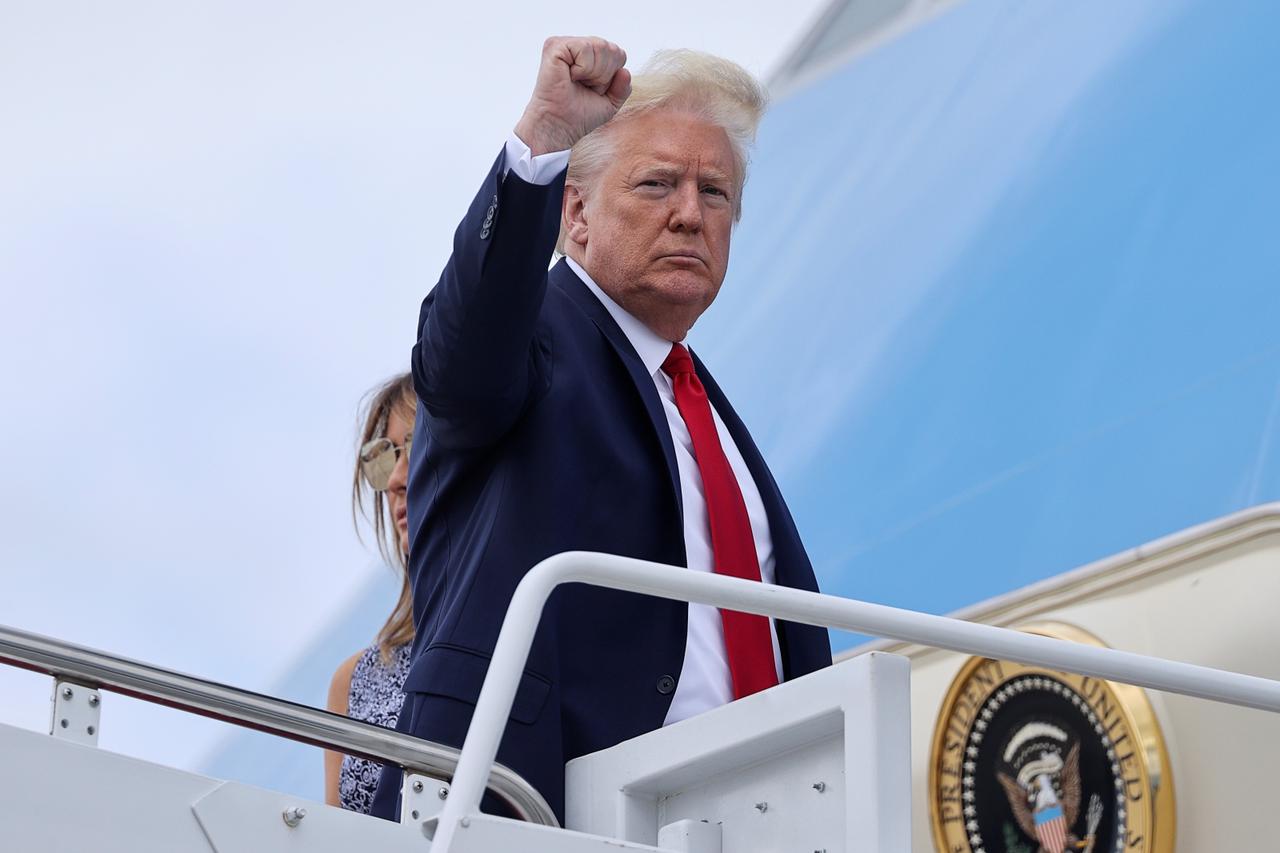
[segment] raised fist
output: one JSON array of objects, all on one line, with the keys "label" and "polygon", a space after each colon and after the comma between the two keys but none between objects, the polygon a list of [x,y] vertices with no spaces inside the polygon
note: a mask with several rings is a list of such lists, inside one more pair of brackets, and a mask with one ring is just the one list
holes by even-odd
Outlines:
[{"label": "raised fist", "polygon": [[616,45],[597,37],[551,37],[544,43],[539,70],[531,99],[515,129],[516,133],[535,155],[569,149],[580,139],[613,117],[631,93],[631,74],[625,67],[626,53]]}]

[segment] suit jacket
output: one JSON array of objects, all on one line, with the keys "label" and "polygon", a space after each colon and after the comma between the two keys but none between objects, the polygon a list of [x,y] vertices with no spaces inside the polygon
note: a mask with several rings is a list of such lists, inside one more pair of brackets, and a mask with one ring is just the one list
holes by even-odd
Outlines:
[{"label": "suit jacket", "polygon": [[[399,729],[431,740],[461,746],[509,600],[522,576],[542,559],[568,549],[599,551],[675,565],[686,565],[678,471],[671,434],[652,378],[607,310],[563,261],[547,271],[559,227],[564,176],[543,187],[504,173],[500,154],[455,235],[453,252],[439,282],[422,304],[411,369],[419,398],[409,478],[410,567],[417,632]],[[546,606],[497,759],[532,781],[563,820],[565,762],[662,726],[683,664],[687,629],[686,603],[574,584],[559,588]],[[698,374],[752,473],[766,509],[775,551],[776,583],[816,591],[813,571],[779,490],[749,434],[706,369],[694,356]],[[790,680],[831,663],[829,640],[825,629],[777,622],[784,677]],[[393,817],[400,774],[385,772],[373,812]]]}]

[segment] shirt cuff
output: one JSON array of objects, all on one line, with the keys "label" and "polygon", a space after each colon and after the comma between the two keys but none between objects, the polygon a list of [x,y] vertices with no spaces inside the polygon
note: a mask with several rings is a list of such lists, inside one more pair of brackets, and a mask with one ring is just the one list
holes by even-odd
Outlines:
[{"label": "shirt cuff", "polygon": [[533,156],[531,150],[513,131],[506,142],[505,156],[504,179],[507,172],[512,171],[523,181],[536,185],[548,185],[567,167],[570,151],[565,150]]}]

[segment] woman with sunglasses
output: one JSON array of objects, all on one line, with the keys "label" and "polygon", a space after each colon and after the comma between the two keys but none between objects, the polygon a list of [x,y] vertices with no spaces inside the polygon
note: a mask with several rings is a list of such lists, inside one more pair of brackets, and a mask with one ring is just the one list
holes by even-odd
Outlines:
[{"label": "woman with sunglasses", "polygon": [[[408,670],[410,645],[414,636],[411,590],[406,572],[408,544],[407,501],[406,496],[409,452],[411,447],[416,401],[411,376],[403,373],[371,392],[360,438],[352,491],[353,517],[362,513],[371,518],[381,556],[401,575],[401,590],[397,603],[371,645],[342,663],[332,679],[327,705],[328,710],[389,728],[395,726],[404,697],[401,688]],[[382,766],[366,759],[325,752],[325,802],[367,814]]]}]

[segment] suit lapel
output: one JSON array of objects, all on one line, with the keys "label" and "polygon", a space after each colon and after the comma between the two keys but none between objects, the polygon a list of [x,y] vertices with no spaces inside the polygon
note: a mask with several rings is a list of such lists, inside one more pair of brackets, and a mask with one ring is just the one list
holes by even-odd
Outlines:
[{"label": "suit lapel", "polygon": [[799,540],[798,533],[775,480],[746,428],[696,353],[691,353],[699,378],[706,389],[709,400],[723,421],[746,464],[762,499],[768,519],[775,557],[775,570],[779,584],[807,588],[808,584],[798,583],[803,572],[796,572],[802,566],[808,567],[808,559]]},{"label": "suit lapel", "polygon": [[[723,421],[746,464],[759,492],[766,511],[774,553],[775,583],[812,591],[818,591],[812,569],[795,525],[772,475],[744,425],[696,354],[691,353],[697,373],[707,392],[708,398]],[[790,679],[811,670],[796,654],[802,643],[793,648],[793,632],[810,629],[780,620],[775,623],[784,666],[784,679]]]},{"label": "suit lapel", "polygon": [[679,475],[671,432],[652,377],[647,372],[643,363],[625,335],[604,306],[562,259],[552,269],[549,274],[552,284],[556,285],[570,297],[597,327],[608,341],[624,365],[644,405],[663,452],[678,512],[682,514],[682,499],[679,483]]},{"label": "suit lapel", "polygon": [[698,377],[707,391],[708,399],[723,421],[748,467],[767,510],[771,531],[778,529],[774,508],[781,502],[781,495],[759,452],[745,427],[712,377],[709,371],[696,354],[690,351]]}]

